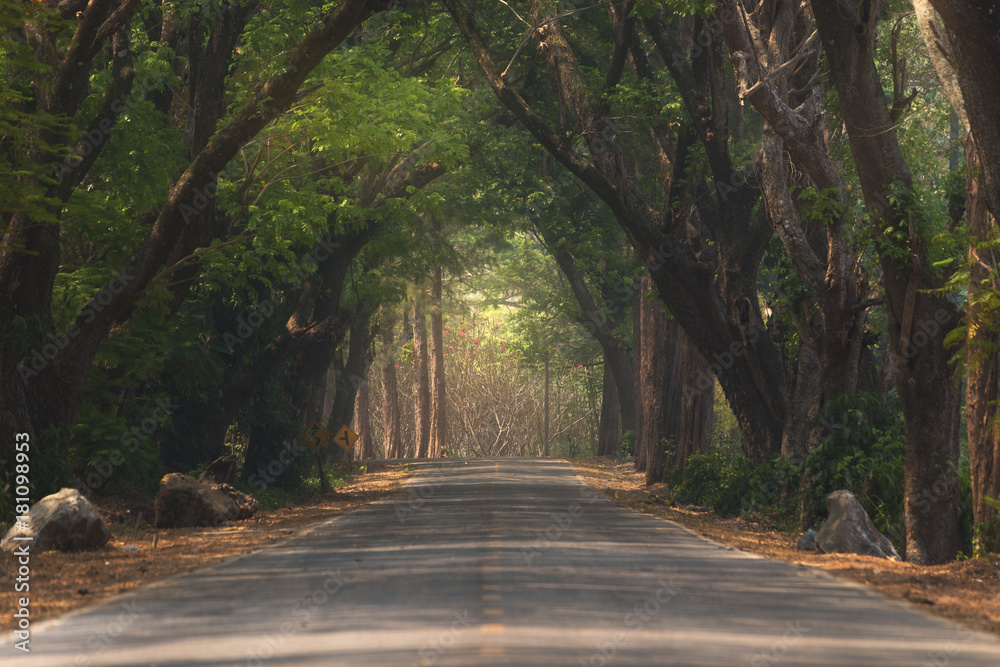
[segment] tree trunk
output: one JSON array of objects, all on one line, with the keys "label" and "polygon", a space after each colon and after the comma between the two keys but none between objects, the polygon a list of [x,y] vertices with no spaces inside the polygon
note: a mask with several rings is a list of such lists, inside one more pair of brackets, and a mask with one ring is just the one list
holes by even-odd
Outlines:
[{"label": "tree trunk", "polygon": [[643,448],[644,438],[643,385],[642,361],[643,339],[643,306],[645,299],[644,295],[647,290],[652,289],[650,276],[642,276],[633,297],[633,344],[634,394],[635,398],[634,415],[633,455],[635,471],[642,473],[645,469],[645,453]]},{"label": "tree trunk", "polygon": [[605,361],[603,376],[602,389],[602,397],[597,456],[616,457],[621,438],[622,427],[621,410],[618,400],[618,391],[612,374]]},{"label": "tree trunk", "polygon": [[372,440],[372,431],[370,413],[370,384],[366,377],[360,385],[356,396],[354,418],[353,422],[355,431],[359,436],[356,447],[359,460],[378,458],[375,446]]},{"label": "tree trunk", "polygon": [[429,443],[429,456],[434,459],[443,456],[447,450],[446,391],[443,342],[442,296],[442,270],[440,265],[435,267],[431,291],[431,348],[430,352],[431,360],[430,380],[431,386],[431,421]]},{"label": "tree trunk", "polygon": [[415,368],[414,395],[414,415],[416,458],[427,458],[429,447],[431,424],[430,405],[431,401],[429,381],[426,318],[424,307],[424,288],[415,288],[413,303],[413,348]]},{"label": "tree trunk", "polygon": [[[1000,551],[1000,513],[986,499],[1000,500],[1000,353],[1000,328],[986,304],[990,298],[995,296],[998,259],[995,251],[973,249],[969,250],[971,262],[968,286],[968,309],[966,417],[974,522],[981,549],[993,552]],[[967,136],[964,142],[966,147],[966,211],[970,235],[982,241],[997,238],[997,229],[979,189],[978,160],[971,138]]]},{"label": "tree trunk", "polygon": [[801,463],[809,453],[810,430],[815,422],[820,404],[822,372],[819,358],[813,348],[803,342],[800,345],[794,383],[794,391],[790,401],[789,417],[783,437],[781,453],[783,457],[794,463]]},{"label": "tree trunk", "polygon": [[645,457],[645,478],[647,486],[663,481],[668,449],[675,451],[679,431],[681,388],[680,380],[681,356],[681,331],[677,322],[668,318],[659,299],[644,294],[642,308],[642,345],[641,357],[643,420],[643,450]]},{"label": "tree trunk", "polygon": [[937,30],[937,41],[947,44],[949,62],[954,63],[956,78],[961,91],[968,125],[972,132],[981,170],[980,175],[979,191],[995,221],[1000,219],[1000,60],[997,56],[1000,51],[1000,15],[995,2],[983,2],[979,0],[929,0],[942,19],[946,30]]},{"label": "tree trunk", "polygon": [[678,456],[676,463],[678,475],[682,475],[687,457],[694,454],[707,454],[710,448],[714,403],[714,378],[708,363],[687,335],[682,334],[682,387],[680,424],[677,450]]},{"label": "tree trunk", "polygon": [[380,330],[382,346],[381,353],[383,400],[383,419],[384,447],[387,459],[400,458],[402,450],[402,439],[397,381],[395,350],[395,318],[388,307],[381,307],[382,319]]}]

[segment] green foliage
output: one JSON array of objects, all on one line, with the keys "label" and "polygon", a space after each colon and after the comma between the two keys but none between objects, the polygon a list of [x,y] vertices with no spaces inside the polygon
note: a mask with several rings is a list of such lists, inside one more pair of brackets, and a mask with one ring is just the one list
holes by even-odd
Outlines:
[{"label": "green foliage", "polygon": [[832,223],[842,215],[842,206],[838,200],[838,193],[833,189],[818,191],[814,188],[810,187],[790,186],[789,193],[798,200],[800,215],[804,221],[814,221],[826,224]]},{"label": "green foliage", "polygon": [[972,552],[977,557],[992,553],[1000,552],[1000,504],[1000,500],[987,496],[983,500],[988,506],[994,510],[993,515],[987,521],[977,522],[973,525]]},{"label": "green foliage", "polygon": [[[22,33],[25,24],[31,22],[46,22],[54,31],[66,25],[56,8],[50,8],[38,2],[25,3],[3,2],[0,8],[0,62],[4,75],[0,81],[0,234],[6,231],[6,226],[14,214],[28,215],[36,222],[56,223],[58,219],[53,214],[55,200],[46,193],[47,186],[54,183],[50,157],[60,153],[59,138],[70,132],[70,119],[53,116],[38,109],[35,100],[35,80],[44,78],[50,69],[35,58],[32,45],[21,39],[10,38]],[[20,239],[8,239],[14,243],[10,248],[0,247],[3,251],[19,249]]]},{"label": "green foliage", "polygon": [[623,432],[619,445],[618,456],[623,460],[632,460],[634,456],[635,442],[635,431],[631,430]]},{"label": "green foliage", "polygon": [[704,505],[710,505],[714,503],[720,483],[726,474],[726,470],[729,466],[727,459],[718,453],[696,454],[689,457],[685,463],[683,480],[677,492],[677,499],[682,502]]},{"label": "green foliage", "polygon": [[778,455],[756,467],[747,465],[747,460],[740,458],[733,459],[719,452],[690,456],[685,465],[683,479],[677,490],[677,499],[682,502],[710,507],[722,517],[748,516],[756,520],[779,521],[787,520],[789,504],[787,497],[789,470],[787,463]]}]

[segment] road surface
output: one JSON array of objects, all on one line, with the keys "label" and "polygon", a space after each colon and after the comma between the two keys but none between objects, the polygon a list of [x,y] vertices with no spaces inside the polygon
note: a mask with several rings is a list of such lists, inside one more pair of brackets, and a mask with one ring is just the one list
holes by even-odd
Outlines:
[{"label": "road surface", "polygon": [[0,664],[44,666],[253,666],[435,667],[725,666],[1000,666],[1000,640],[927,615],[915,608],[813,570],[752,556],[701,538],[671,522],[623,509],[592,493],[565,462],[543,459],[472,459],[416,463],[417,472],[397,495],[317,525],[306,534],[224,563],[164,581],[33,628],[30,656],[15,657],[9,639],[0,656]]}]

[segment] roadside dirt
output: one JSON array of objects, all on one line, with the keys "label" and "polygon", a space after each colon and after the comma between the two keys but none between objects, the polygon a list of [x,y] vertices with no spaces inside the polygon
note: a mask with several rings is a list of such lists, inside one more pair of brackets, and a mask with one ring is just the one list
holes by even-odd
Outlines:
[{"label": "roadside dirt", "polygon": [[152,517],[152,502],[139,496],[97,499],[95,503],[112,532],[112,539],[99,550],[73,553],[47,552],[30,555],[30,592],[17,594],[14,589],[15,564],[9,554],[0,554],[0,613],[4,630],[12,627],[17,597],[30,597],[31,620],[36,622],[87,606],[107,597],[134,589],[156,580],[190,571],[239,554],[248,552],[288,537],[308,525],[347,511],[392,493],[410,475],[406,464],[376,462],[368,464],[367,472],[352,478],[335,492],[316,497],[304,504],[258,513],[255,517],[214,528],[154,529],[147,523]]},{"label": "roadside dirt", "polygon": [[797,550],[795,546],[798,535],[771,530],[739,518],[725,519],[704,508],[670,505],[664,484],[646,488],[642,474],[635,472],[632,464],[610,459],[571,460],[578,472],[590,485],[620,505],[673,520],[707,537],[742,550],[788,562],[826,570],[831,575],[864,584],[888,596],[907,601],[926,611],[980,630],[1000,635],[1000,556],[995,555],[936,566],[924,566],[864,556],[824,554]]}]

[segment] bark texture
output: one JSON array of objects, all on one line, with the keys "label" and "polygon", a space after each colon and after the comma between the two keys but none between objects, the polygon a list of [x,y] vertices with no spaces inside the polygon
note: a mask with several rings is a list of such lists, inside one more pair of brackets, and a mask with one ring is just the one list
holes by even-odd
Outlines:
[{"label": "bark texture", "polygon": [[415,442],[416,458],[424,458],[428,456],[429,450],[431,423],[431,398],[429,374],[427,333],[424,300],[424,292],[423,288],[418,288],[414,294],[412,315],[413,321],[413,341],[415,369],[414,400]]}]

